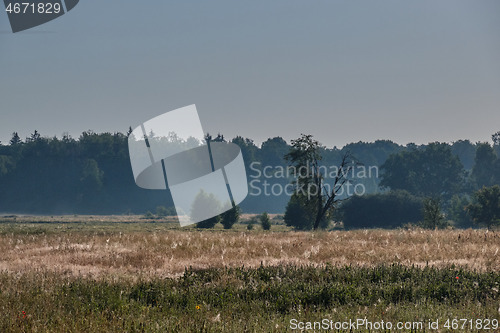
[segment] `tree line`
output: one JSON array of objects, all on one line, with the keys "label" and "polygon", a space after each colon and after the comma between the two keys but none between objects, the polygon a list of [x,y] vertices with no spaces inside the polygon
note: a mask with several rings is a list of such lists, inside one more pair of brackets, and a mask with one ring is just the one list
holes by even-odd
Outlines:
[{"label": "tree line", "polygon": [[[308,229],[323,226],[334,220],[359,221],[349,214],[349,205],[352,211],[364,212],[370,216],[363,219],[371,226],[382,224],[392,225],[389,217],[374,218],[385,211],[381,208],[386,200],[390,208],[392,200],[413,203],[426,201],[429,208],[438,206],[440,214],[434,219],[454,219],[465,225],[473,220],[474,207],[481,199],[478,194],[483,187],[488,189],[500,183],[500,132],[493,135],[491,143],[473,143],[468,140],[461,140],[451,143],[432,143],[425,145],[408,144],[400,145],[388,140],[351,143],[341,148],[324,146],[315,142],[304,155],[304,136],[289,143],[280,137],[270,138],[258,146],[251,139],[238,136],[230,140],[241,148],[248,175],[265,166],[282,167],[299,166],[309,160],[317,165],[340,166],[347,155],[358,164],[379,166],[381,171],[381,177],[363,180],[368,191],[365,196],[348,199],[336,196],[327,203],[334,192],[306,203],[303,199],[283,193],[271,196],[257,195],[247,197],[240,208],[248,213],[296,211],[291,216],[300,216],[305,223],[296,228]],[[0,143],[0,212],[12,213],[65,214],[142,214],[159,206],[172,207],[173,203],[166,191],[143,190],[135,185],[130,165],[127,142],[128,133],[95,133],[91,131],[84,132],[76,139],[68,135],[57,137],[45,137],[36,131],[23,140],[15,131],[9,142],[4,144]],[[296,186],[303,186],[310,182],[322,185],[321,174],[305,176]],[[425,220],[421,210],[412,216],[400,216],[399,221]],[[293,180],[288,177],[278,177],[272,181],[285,186]],[[305,204],[316,208],[303,210]],[[379,211],[370,211],[370,207],[378,207]],[[401,211],[414,211],[403,207]],[[356,209],[361,204],[365,209]],[[219,140],[226,140],[220,134]],[[381,195],[391,195],[392,199]],[[470,208],[466,214],[465,206]]]}]

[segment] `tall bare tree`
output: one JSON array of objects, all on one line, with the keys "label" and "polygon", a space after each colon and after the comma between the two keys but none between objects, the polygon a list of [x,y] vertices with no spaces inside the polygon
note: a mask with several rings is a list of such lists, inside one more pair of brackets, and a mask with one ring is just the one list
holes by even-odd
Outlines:
[{"label": "tall bare tree", "polygon": [[299,195],[293,199],[302,201],[305,207],[309,207],[312,211],[309,215],[314,217],[314,221],[312,225],[313,229],[317,229],[323,220],[328,214],[333,212],[339,202],[346,199],[340,195],[346,190],[342,187],[350,182],[349,175],[357,164],[349,151],[343,153],[340,163],[335,169],[335,176],[331,179],[326,173],[327,168],[321,166],[320,162],[322,158],[321,152],[326,148],[310,135],[303,134],[297,139],[291,141],[292,146],[285,158],[297,172],[296,191]]}]

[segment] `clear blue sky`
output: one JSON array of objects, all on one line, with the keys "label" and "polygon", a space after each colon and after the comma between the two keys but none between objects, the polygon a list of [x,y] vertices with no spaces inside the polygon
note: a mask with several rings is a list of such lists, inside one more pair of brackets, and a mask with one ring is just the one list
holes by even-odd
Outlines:
[{"label": "clear blue sky", "polygon": [[128,128],[169,110],[196,103],[205,130],[232,137],[238,134],[260,142],[268,137],[281,136],[288,140],[303,132],[312,134],[324,144],[341,146],[352,141],[390,139],[403,144],[410,142],[451,141],[462,139],[488,141],[491,134],[500,130],[500,1],[440,0],[403,1],[399,0],[335,1],[314,0],[190,1],[122,1],[82,0],[72,11],[58,19],[36,28],[15,34],[11,34],[5,11],[0,14],[0,140],[5,143],[16,130],[23,138],[35,129],[47,136],[60,135],[66,131],[76,137],[84,130],[125,132]]}]

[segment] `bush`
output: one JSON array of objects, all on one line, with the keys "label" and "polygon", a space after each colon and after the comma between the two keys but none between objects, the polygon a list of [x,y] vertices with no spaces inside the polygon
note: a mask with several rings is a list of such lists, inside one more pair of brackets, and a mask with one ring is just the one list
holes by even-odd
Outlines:
[{"label": "bush", "polygon": [[355,196],[344,202],[340,208],[343,218],[344,227],[349,229],[356,228],[393,228],[400,227],[407,223],[417,223],[423,220],[422,199],[414,196],[405,191],[393,191],[383,194],[375,194],[363,196]]},{"label": "bush", "polygon": [[148,210],[144,216],[145,219],[153,219],[155,218],[154,214],[149,211]]},{"label": "bush", "polygon": [[261,225],[263,230],[270,230],[271,228],[271,224],[270,219],[267,213],[268,212],[263,212],[265,213],[261,214],[259,218],[260,218]]},{"label": "bush", "polygon": [[241,210],[240,208],[237,204],[236,206],[228,210],[222,214],[221,215],[221,222],[225,230],[226,229],[231,229],[233,225],[239,221]]},{"label": "bush", "polygon": [[295,194],[293,194],[288,203],[285,210],[284,220],[287,226],[291,226],[299,230],[310,230],[313,226],[313,220],[311,214],[307,210],[299,196]]},{"label": "bush", "polygon": [[255,218],[252,218],[249,222],[247,226],[247,230],[253,230],[254,226],[255,223],[256,225],[256,221]]},{"label": "bush", "polygon": [[[308,200],[305,196],[294,193],[287,204],[284,219],[286,225],[291,226],[298,230],[311,230],[313,226],[316,216],[316,202],[313,200]],[[327,216],[320,223],[319,227],[323,229],[327,227],[329,223]]]}]

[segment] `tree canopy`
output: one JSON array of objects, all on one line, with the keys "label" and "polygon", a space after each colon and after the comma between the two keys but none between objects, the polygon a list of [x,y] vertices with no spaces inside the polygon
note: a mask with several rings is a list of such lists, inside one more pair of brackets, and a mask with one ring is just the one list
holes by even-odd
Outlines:
[{"label": "tree canopy", "polygon": [[485,225],[489,228],[495,225],[500,225],[500,185],[495,185],[491,187],[484,187],[476,192],[474,193],[473,202],[469,205],[466,208],[475,223]]},{"label": "tree canopy", "polygon": [[396,190],[404,190],[417,195],[433,197],[437,197],[442,196],[449,197],[460,190],[464,180],[464,168],[458,157],[452,153],[450,146],[444,143],[439,143],[435,142],[428,145],[423,149],[414,149],[390,155],[389,157],[381,167],[382,175],[381,186]]}]

